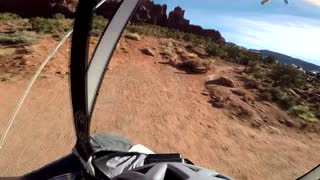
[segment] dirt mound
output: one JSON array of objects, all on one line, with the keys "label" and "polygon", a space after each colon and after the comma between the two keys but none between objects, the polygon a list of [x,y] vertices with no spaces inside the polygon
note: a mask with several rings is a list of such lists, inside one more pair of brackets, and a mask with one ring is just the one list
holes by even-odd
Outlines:
[{"label": "dirt mound", "polygon": [[176,66],[178,67],[185,70],[185,71],[189,73],[202,74],[207,72],[208,70],[203,64],[201,61],[193,60],[186,60]]},{"label": "dirt mound", "polygon": [[223,77],[221,77],[215,80],[211,80],[205,83],[208,85],[211,84],[215,84],[224,86],[234,88],[235,86],[235,84],[233,80],[229,78]]}]

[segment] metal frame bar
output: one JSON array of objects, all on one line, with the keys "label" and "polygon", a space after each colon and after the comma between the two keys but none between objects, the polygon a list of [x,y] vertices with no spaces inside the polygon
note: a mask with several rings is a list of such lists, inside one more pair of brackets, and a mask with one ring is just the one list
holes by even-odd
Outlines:
[{"label": "metal frame bar", "polygon": [[111,19],[99,41],[89,65],[88,62],[88,55],[90,35],[93,15],[93,11],[96,10],[97,0],[80,0],[78,6],[74,25],[74,29],[72,41],[71,52],[70,76],[71,78],[71,93],[73,110],[74,122],[77,137],[76,148],[79,154],[84,160],[88,160],[93,153],[89,138],[90,134],[90,124],[93,111],[102,82],[111,58],[118,42],[128,22],[141,1],[142,0],[122,0],[122,1],[117,11]]}]

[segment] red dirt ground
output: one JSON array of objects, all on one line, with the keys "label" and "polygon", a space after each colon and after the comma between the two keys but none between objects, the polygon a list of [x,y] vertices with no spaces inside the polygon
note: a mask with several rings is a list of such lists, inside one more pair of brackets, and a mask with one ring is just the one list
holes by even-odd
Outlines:
[{"label": "red dirt ground", "polygon": [[[237,78],[242,67],[238,65],[219,60],[214,61],[213,69],[206,74],[198,75],[190,75],[165,64],[159,63],[166,61],[159,55],[160,49],[160,43],[158,39],[144,37],[141,41],[122,40],[120,47],[126,47],[128,53],[118,49],[106,75],[93,117],[91,129],[92,133],[111,133],[120,134],[126,137],[134,143],[142,144],[157,152],[180,152],[198,165],[213,169],[236,179],[295,179],[320,163],[320,136],[319,131],[300,130],[295,127],[288,127],[278,122],[280,118],[289,121],[298,121],[271,103],[255,102],[247,103],[231,92],[232,88],[213,86],[221,95],[229,98],[234,108],[230,109],[215,109],[209,102],[208,91],[205,82],[221,76],[232,78],[236,84],[236,89],[242,89],[249,96],[255,97],[255,92],[243,89],[243,82]],[[36,83],[13,124],[3,148],[0,152],[0,176],[7,176],[21,175],[41,167],[70,153],[75,143],[75,137],[72,120],[68,73],[69,49],[70,44],[65,44],[50,62]],[[2,135],[9,118],[23,91],[30,76],[57,42],[47,37],[34,46],[35,52],[31,54],[23,56],[29,63],[21,68],[13,66],[10,71],[13,77],[17,77],[11,82],[0,82],[0,134]],[[141,53],[140,48],[153,48],[156,53],[155,57],[147,56]],[[238,116],[242,111],[250,112],[251,116]]]}]

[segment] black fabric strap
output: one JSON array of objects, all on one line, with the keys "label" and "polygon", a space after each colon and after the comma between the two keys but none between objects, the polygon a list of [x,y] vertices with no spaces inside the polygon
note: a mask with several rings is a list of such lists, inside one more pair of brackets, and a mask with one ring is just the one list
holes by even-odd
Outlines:
[{"label": "black fabric strap", "polygon": [[147,164],[157,163],[164,162],[176,162],[183,163],[185,162],[181,155],[182,154],[149,154],[145,160],[144,164],[146,165]]}]

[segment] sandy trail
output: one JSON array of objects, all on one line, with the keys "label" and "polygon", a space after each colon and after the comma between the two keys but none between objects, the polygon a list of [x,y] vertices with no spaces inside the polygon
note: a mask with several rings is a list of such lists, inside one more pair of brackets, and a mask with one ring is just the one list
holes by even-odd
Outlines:
[{"label": "sandy trail", "polygon": [[[240,121],[235,120],[226,115],[223,110],[214,108],[208,103],[209,97],[202,95],[206,90],[204,84],[208,79],[223,74],[230,74],[229,70],[238,67],[236,65],[221,63],[212,71],[205,75],[188,75],[169,66],[159,63],[163,61],[159,55],[152,57],[143,55],[139,49],[145,47],[155,48],[158,55],[158,39],[147,38],[138,43],[130,41],[123,42],[131,52],[128,53],[117,52],[111,64],[111,69],[107,74],[94,112],[91,132],[96,133],[110,133],[121,134],[133,142],[143,144],[157,152],[180,152],[195,163],[215,170],[237,179],[293,179],[298,177],[315,166],[320,162],[320,141],[319,134],[307,133],[300,133],[296,130],[283,127],[278,129],[277,133],[271,133],[264,129],[255,129]],[[35,85],[13,125],[3,149],[0,153],[0,176],[20,175],[29,172],[70,153],[75,141],[75,137],[72,123],[68,76],[64,74],[67,69],[68,45],[64,46],[46,70],[45,77],[39,79]],[[10,114],[18,100],[25,84],[23,80],[18,83],[0,84],[0,103],[1,107],[0,112],[0,132],[2,133]],[[50,50],[49,46],[42,51]],[[56,73],[57,69],[62,72]]]}]

